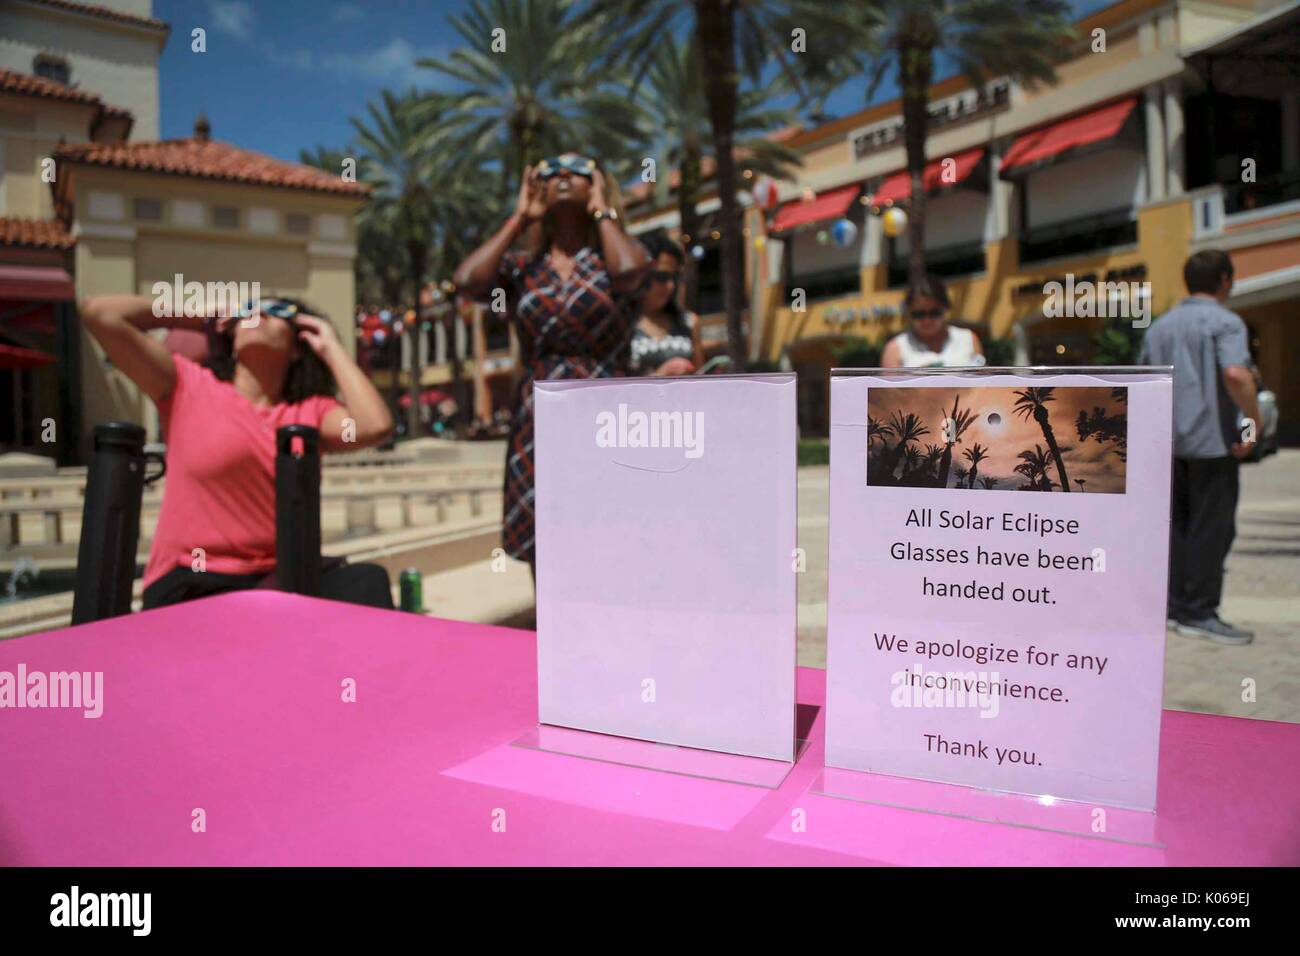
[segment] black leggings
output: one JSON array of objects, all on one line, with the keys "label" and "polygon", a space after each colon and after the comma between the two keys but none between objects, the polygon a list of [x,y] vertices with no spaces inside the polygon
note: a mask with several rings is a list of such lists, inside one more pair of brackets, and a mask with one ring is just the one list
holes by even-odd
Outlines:
[{"label": "black leggings", "polygon": [[[232,591],[274,587],[274,574],[233,575],[210,572],[196,572],[185,566],[178,566],[145,588],[143,595],[143,609],[147,610]],[[374,564],[336,564],[325,566],[322,572],[320,598],[392,610],[393,606],[388,573],[382,566]]]}]

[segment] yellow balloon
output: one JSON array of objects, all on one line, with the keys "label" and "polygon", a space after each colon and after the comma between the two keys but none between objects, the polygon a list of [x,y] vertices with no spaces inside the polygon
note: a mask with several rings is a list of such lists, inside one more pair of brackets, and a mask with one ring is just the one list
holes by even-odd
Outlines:
[{"label": "yellow balloon", "polygon": [[893,207],[886,210],[882,215],[882,223],[885,234],[891,237],[896,237],[906,230],[907,222],[907,216],[903,209]]}]

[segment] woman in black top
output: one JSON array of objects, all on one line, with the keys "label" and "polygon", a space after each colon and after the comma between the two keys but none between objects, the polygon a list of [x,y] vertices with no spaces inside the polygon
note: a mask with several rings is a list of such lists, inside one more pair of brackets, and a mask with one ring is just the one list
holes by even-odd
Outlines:
[{"label": "woman in black top", "polygon": [[698,316],[682,309],[677,299],[684,256],[679,245],[660,234],[651,234],[641,238],[654,262],[642,292],[640,313],[633,329],[630,347],[630,369],[634,376],[668,376],[694,374],[704,363]]}]

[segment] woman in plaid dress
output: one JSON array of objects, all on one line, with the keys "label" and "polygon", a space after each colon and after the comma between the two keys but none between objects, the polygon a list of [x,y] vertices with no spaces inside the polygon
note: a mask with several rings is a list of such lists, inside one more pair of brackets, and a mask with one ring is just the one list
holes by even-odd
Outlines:
[{"label": "woman in plaid dress", "polygon": [[[536,379],[611,377],[626,374],[632,326],[636,318],[632,300],[650,262],[642,246],[623,231],[620,213],[609,200],[613,190],[593,160],[569,152],[525,169],[515,212],[495,234],[461,263],[454,278],[460,292],[480,300],[503,288],[520,339],[523,373],[518,383],[506,461],[503,516],[503,547],[509,555],[533,565],[535,558],[534,526],[533,383]],[[539,224],[541,240],[535,253],[511,252],[511,248],[532,225]]]}]

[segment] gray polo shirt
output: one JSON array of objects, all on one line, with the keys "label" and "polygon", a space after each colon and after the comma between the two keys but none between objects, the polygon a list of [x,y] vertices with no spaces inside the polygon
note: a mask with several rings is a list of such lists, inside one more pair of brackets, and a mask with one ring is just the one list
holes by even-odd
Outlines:
[{"label": "gray polo shirt", "polygon": [[1240,413],[1223,384],[1222,368],[1232,365],[1250,367],[1247,328],[1240,317],[1209,298],[1189,296],[1151,325],[1143,339],[1140,364],[1171,365],[1174,369],[1174,455],[1183,458],[1227,458],[1232,443],[1240,440],[1238,422]]}]

